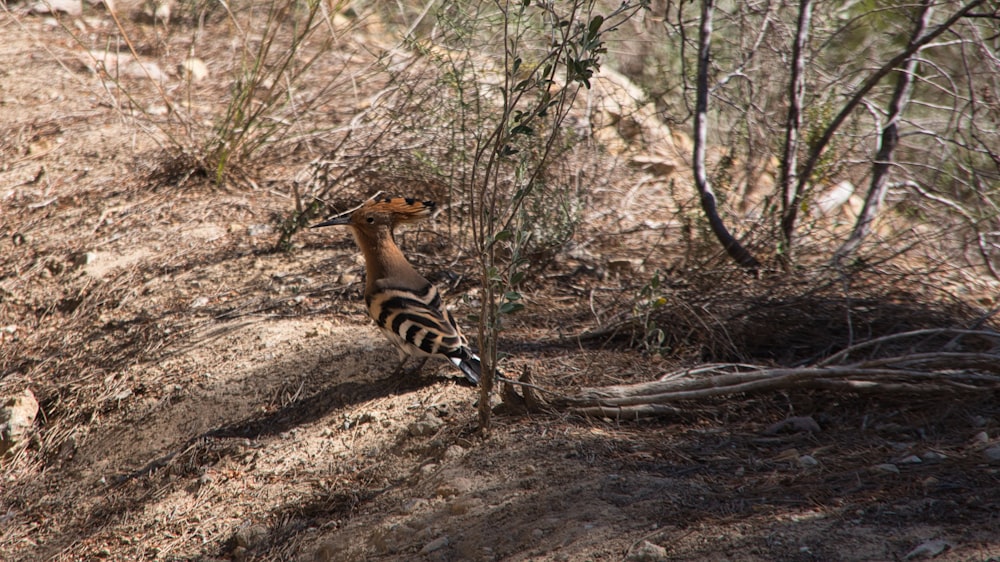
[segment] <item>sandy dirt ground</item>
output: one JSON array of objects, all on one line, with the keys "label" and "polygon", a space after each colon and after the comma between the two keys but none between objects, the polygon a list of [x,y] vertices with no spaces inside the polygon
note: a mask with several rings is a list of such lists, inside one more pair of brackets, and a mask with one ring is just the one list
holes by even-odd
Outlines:
[{"label": "sandy dirt ground", "polygon": [[[171,182],[156,170],[161,150],[148,133],[114,107],[68,31],[45,14],[27,15],[22,4],[0,14],[0,351],[0,396],[31,389],[42,406],[28,442],[0,464],[0,560],[633,560],[1000,560],[1000,464],[989,456],[1000,429],[997,397],[888,400],[816,391],[728,397],[685,405],[680,418],[625,422],[559,413],[497,414],[488,437],[477,432],[477,393],[443,362],[429,363],[422,373],[390,379],[398,356],[363,313],[360,258],[346,231],[301,232],[291,252],[275,252],[276,221],[293,207],[286,191],[269,187],[216,189],[205,181]],[[524,292],[535,317],[513,320],[504,336],[511,372],[530,367],[540,384],[562,388],[650,380],[678,366],[675,360],[616,343],[559,344],[560,337],[596,326],[593,295],[635,294],[649,270],[635,271],[635,280],[590,273],[609,258],[596,254],[553,264],[548,281]],[[441,270],[452,254],[430,223],[402,237],[421,271]],[[475,282],[437,276],[461,318],[472,312]],[[86,39],[109,30],[105,12],[59,20]],[[769,433],[771,425],[797,416],[812,418],[815,428]],[[182,49],[146,53],[164,69],[176,68]],[[215,71],[207,79],[224,93],[228,77]],[[287,181],[289,172],[274,165],[271,177]],[[657,222],[655,211],[629,220]]]}]

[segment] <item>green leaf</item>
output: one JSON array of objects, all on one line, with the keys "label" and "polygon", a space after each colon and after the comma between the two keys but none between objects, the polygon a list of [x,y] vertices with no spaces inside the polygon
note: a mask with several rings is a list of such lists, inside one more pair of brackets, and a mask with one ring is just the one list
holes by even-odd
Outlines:
[{"label": "green leaf", "polygon": [[515,291],[509,291],[504,294],[504,298],[509,301],[516,301],[522,298],[521,294]]},{"label": "green leaf", "polygon": [[510,276],[510,285],[516,285],[520,284],[523,280],[525,275],[523,271],[519,271],[514,273]]},{"label": "green leaf", "polygon": [[499,314],[508,314],[516,312],[523,309],[524,305],[520,303],[512,302],[507,302],[502,304],[499,308]]},{"label": "green leaf", "polygon": [[510,132],[511,135],[523,134],[524,135],[529,136],[533,135],[534,131],[530,126],[524,124],[520,124],[512,128]]},{"label": "green leaf", "polygon": [[600,15],[595,15],[591,20],[589,24],[588,35],[589,39],[594,39],[599,35],[601,26],[604,21],[604,17]]},{"label": "green leaf", "polygon": [[505,241],[509,240],[513,237],[513,233],[509,230],[506,229],[499,232],[494,235],[494,241]]}]

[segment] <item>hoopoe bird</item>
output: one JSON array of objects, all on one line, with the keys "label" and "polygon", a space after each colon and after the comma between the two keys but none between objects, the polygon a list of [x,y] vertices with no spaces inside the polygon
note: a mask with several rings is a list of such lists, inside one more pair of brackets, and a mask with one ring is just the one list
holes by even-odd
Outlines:
[{"label": "hoopoe bird", "polygon": [[368,201],[353,211],[316,224],[312,228],[339,225],[350,226],[365,260],[366,272],[365,300],[370,316],[385,335],[399,350],[401,362],[394,374],[399,372],[411,356],[421,358],[425,361],[430,357],[444,357],[459,368],[469,382],[477,385],[481,374],[481,360],[470,348],[451,313],[444,307],[438,289],[412,267],[394,240],[393,233],[396,226],[428,217],[436,207],[434,202],[398,197],[385,197]]}]

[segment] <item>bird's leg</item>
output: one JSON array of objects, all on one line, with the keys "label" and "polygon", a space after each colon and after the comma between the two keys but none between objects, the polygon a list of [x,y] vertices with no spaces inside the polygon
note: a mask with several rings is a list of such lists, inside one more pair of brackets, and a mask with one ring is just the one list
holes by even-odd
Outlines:
[{"label": "bird's leg", "polygon": [[430,357],[423,357],[419,364],[415,368],[409,371],[410,375],[419,375],[429,358]]},{"label": "bird's leg", "polygon": [[401,354],[401,361],[393,372],[390,378],[394,378],[402,372],[402,369],[409,359],[409,355]]}]

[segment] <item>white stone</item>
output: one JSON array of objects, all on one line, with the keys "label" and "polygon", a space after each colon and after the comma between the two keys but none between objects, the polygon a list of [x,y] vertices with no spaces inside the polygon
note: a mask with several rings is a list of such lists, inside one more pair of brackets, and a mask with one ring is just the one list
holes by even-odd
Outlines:
[{"label": "white stone", "polygon": [[184,60],[179,66],[180,73],[186,78],[194,82],[198,82],[208,77],[209,75],[209,70],[205,62],[198,58],[193,57]]},{"label": "white stone", "polygon": [[39,409],[39,403],[30,389],[25,389],[18,395],[5,398],[0,403],[0,455],[19,443],[33,424]]}]

